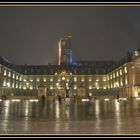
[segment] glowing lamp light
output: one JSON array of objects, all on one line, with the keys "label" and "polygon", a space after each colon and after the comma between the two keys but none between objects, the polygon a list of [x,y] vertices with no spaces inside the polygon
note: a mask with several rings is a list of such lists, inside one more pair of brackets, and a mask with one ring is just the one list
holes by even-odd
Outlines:
[{"label": "glowing lamp light", "polygon": [[62,77],[62,80],[65,80],[65,77]]},{"label": "glowing lamp light", "polygon": [[7,83],[7,86],[10,87],[10,83]]},{"label": "glowing lamp light", "polygon": [[109,99],[107,98],[104,99],[105,101],[109,101]]}]

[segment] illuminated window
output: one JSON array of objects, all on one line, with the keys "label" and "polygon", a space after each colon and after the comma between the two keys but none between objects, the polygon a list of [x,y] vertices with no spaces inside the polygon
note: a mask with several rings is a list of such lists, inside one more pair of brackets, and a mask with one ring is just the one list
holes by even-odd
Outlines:
[{"label": "illuminated window", "polygon": [[103,81],[106,81],[106,77],[103,77]]},{"label": "illuminated window", "polygon": [[33,79],[30,79],[30,82],[33,82]]},{"label": "illuminated window", "polygon": [[128,83],[127,76],[125,76],[125,83],[127,86]]},{"label": "illuminated window", "polygon": [[99,81],[99,79],[96,79],[96,81]]},{"label": "illuminated window", "polygon": [[38,78],[35,80],[38,82],[41,80]]},{"label": "illuminated window", "polygon": [[112,73],[110,76],[110,79],[112,79]]},{"label": "illuminated window", "polygon": [[115,73],[113,73],[113,78],[115,78]]},{"label": "illuminated window", "polygon": [[11,77],[11,72],[10,73],[9,71],[8,76]]},{"label": "illuminated window", "polygon": [[50,81],[53,82],[53,78],[51,76]]},{"label": "illuminated window", "polygon": [[81,78],[81,81],[84,82],[86,80],[83,78]]},{"label": "illuminated window", "polygon": [[58,78],[58,82],[62,81],[60,80],[62,79]]},{"label": "illuminated window", "polygon": [[69,82],[69,78],[66,78],[66,81]]},{"label": "illuminated window", "polygon": [[43,81],[46,82],[46,78],[44,78]]},{"label": "illuminated window", "polygon": [[118,71],[116,72],[117,78],[119,76]]},{"label": "illuminated window", "polygon": [[18,88],[18,83],[16,83],[16,88]]},{"label": "illuminated window", "polygon": [[99,85],[98,81],[96,83],[95,81],[95,86],[98,90],[99,89]]},{"label": "illuminated window", "polygon": [[124,70],[126,74],[127,72],[127,67],[124,67]]},{"label": "illuminated window", "polygon": [[120,85],[123,86],[122,77],[120,80]]},{"label": "illuminated window", "polygon": [[29,86],[29,83],[27,81],[26,85]]},{"label": "illuminated window", "polygon": [[26,90],[26,86],[23,86],[23,89]]},{"label": "illuminated window", "polygon": [[14,82],[13,80],[12,87],[13,89],[14,87]]},{"label": "illuminated window", "polygon": [[115,82],[114,85],[114,87],[119,87],[119,82]]},{"label": "illuminated window", "polygon": [[93,81],[92,80],[92,78],[89,78],[89,82]]},{"label": "illuminated window", "polygon": [[78,89],[77,88],[76,84],[74,87],[74,90]]},{"label": "illuminated window", "polygon": [[10,78],[7,83],[7,87],[8,87],[12,86],[10,84]]},{"label": "illuminated window", "polygon": [[92,93],[90,91],[89,96],[92,96]]},{"label": "illuminated window", "polygon": [[103,88],[104,89],[106,89],[105,85]]},{"label": "illuminated window", "polygon": [[22,81],[26,82],[28,80],[25,79]]},{"label": "illuminated window", "polygon": [[53,88],[52,84],[50,87],[51,91]]},{"label": "illuminated window", "polygon": [[6,70],[4,70],[4,76],[6,76]]},{"label": "illuminated window", "polygon": [[120,75],[122,75],[122,70],[120,68]]},{"label": "illuminated window", "polygon": [[107,78],[109,82],[109,74],[107,77]]},{"label": "illuminated window", "polygon": [[65,77],[62,77],[62,80],[65,80]]},{"label": "illuminated window", "polygon": [[74,77],[74,82],[78,81],[77,80],[77,77]]},{"label": "illuminated window", "polygon": [[34,87],[30,86],[30,90],[34,89],[32,88]]},{"label": "illuminated window", "polygon": [[92,86],[90,84],[89,89],[92,89]]},{"label": "illuminated window", "polygon": [[59,83],[56,83],[56,86],[59,86]]},{"label": "illuminated window", "polygon": [[18,80],[18,74],[16,77],[16,80]]},{"label": "illuminated window", "polygon": [[23,88],[22,87],[20,83],[19,89]]},{"label": "illuminated window", "polygon": [[13,72],[13,78],[15,78],[15,74]]},{"label": "illuminated window", "polygon": [[22,76],[20,76],[20,81],[22,81]]},{"label": "illuminated window", "polygon": [[3,85],[4,86],[6,86],[6,78],[4,78]]}]

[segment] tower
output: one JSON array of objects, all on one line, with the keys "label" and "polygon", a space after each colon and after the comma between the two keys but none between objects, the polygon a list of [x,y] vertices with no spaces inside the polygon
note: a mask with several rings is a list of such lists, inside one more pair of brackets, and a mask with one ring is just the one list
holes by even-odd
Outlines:
[{"label": "tower", "polygon": [[59,48],[58,53],[58,65],[64,64],[68,65],[72,63],[72,57],[71,42],[71,36],[66,37],[68,38],[63,38],[59,40],[59,46],[58,50]]}]

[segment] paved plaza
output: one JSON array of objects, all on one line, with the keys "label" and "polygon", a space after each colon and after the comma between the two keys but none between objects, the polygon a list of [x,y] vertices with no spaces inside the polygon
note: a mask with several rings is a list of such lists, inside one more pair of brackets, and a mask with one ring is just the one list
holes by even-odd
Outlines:
[{"label": "paved plaza", "polygon": [[119,102],[115,99],[99,99],[87,101],[88,100],[79,100],[67,102],[63,100],[60,103],[58,100],[52,101],[54,100],[44,100],[46,101],[38,100],[5,100],[0,102],[0,134],[42,134],[49,135],[49,134],[53,135],[57,134],[64,135],[68,134],[71,135],[75,135],[77,134],[82,136],[83,134],[88,135],[107,134],[112,135],[126,134],[124,135],[136,134],[140,134],[140,100],[135,98],[130,100],[122,99]]}]

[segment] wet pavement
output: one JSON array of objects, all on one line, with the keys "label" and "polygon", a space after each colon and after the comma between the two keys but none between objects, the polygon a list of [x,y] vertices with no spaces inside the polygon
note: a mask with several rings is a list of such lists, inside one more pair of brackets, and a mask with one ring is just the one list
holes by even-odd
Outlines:
[{"label": "wet pavement", "polygon": [[88,101],[70,101],[68,104],[64,101],[59,102],[59,101],[46,100],[44,101],[39,100],[39,101],[22,100],[20,101],[10,100],[0,101],[0,134],[73,134],[71,135],[78,134],[116,134],[140,134],[140,100],[135,99],[131,100],[120,100],[119,102],[115,99],[108,100],[100,99]]}]

